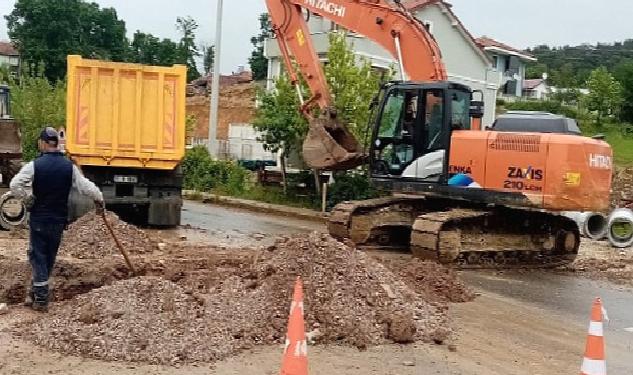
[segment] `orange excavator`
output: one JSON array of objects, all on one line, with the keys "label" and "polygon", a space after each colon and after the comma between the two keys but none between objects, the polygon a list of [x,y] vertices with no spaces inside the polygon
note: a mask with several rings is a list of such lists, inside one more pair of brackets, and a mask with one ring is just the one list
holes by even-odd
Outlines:
[{"label": "orange excavator", "polygon": [[[383,198],[341,203],[334,208],[328,223],[329,232],[337,238],[351,240],[360,247],[409,247],[414,255],[465,268],[514,267],[549,267],[569,263],[575,259],[581,242],[578,227],[572,220],[562,215],[563,211],[604,211],[608,210],[613,158],[610,146],[602,140],[567,134],[482,131],[483,101],[474,99],[484,95],[461,84],[448,81],[438,45],[426,28],[397,1],[373,0],[266,0],[274,32],[291,79],[296,86],[302,104],[301,110],[311,122],[303,147],[304,160],[313,168],[334,170],[351,169],[368,162],[371,181],[376,186],[393,194]],[[337,121],[332,98],[306,22],[306,13],[317,14],[355,33],[361,34],[389,51],[397,62],[403,80],[384,84],[374,100],[370,125],[371,140],[367,154],[344,125]],[[301,74],[312,93],[306,101],[302,98],[297,72]],[[321,116],[312,117],[317,107]]]}]

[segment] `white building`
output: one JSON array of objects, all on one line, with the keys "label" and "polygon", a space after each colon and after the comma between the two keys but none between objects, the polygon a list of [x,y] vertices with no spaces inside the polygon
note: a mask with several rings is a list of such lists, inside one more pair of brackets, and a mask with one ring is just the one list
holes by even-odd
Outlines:
[{"label": "white building", "polygon": [[10,42],[6,42],[0,41],[0,66],[4,65],[8,66],[10,73],[16,77],[19,73],[20,65],[20,56],[18,52]]},{"label": "white building", "polygon": [[523,81],[523,97],[533,99],[546,100],[552,92],[551,88],[544,79],[531,79]]}]

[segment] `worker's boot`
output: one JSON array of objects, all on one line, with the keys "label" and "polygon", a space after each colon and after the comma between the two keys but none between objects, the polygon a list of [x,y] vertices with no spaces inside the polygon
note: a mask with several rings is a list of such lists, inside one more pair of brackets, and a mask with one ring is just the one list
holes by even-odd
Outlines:
[{"label": "worker's boot", "polygon": [[34,301],[31,307],[34,311],[43,312],[48,312],[48,302]]},{"label": "worker's boot", "polygon": [[36,311],[43,312],[48,312],[48,306],[49,294],[48,285],[45,286],[41,287],[37,286],[33,288],[33,298],[32,309]]}]

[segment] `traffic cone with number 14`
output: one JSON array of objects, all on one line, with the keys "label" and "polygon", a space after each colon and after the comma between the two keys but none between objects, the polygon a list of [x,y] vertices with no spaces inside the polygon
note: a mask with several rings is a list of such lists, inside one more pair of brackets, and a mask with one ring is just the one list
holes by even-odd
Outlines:
[{"label": "traffic cone with number 14", "polygon": [[281,375],[308,375],[307,348],[307,343],[305,334],[304,317],[303,291],[301,279],[299,276],[295,282],[293,298],[291,304],[289,318],[287,335],[286,339],[281,371]]}]

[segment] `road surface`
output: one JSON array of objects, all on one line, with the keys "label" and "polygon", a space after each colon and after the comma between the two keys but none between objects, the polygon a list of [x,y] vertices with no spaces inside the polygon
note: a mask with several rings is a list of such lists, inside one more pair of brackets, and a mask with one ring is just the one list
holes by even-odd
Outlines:
[{"label": "road surface", "polygon": [[[582,358],[591,305],[595,297],[600,296],[603,300],[610,319],[605,328],[609,372],[613,374],[633,374],[633,291],[610,284],[550,271],[518,271],[508,272],[470,271],[462,273],[463,280],[483,294],[474,303],[454,305],[456,323],[460,324],[457,345],[463,348],[458,354],[450,353],[447,358],[454,358],[455,366],[465,361],[470,361],[483,372],[472,373],[502,373],[506,371],[516,371],[522,366],[532,374],[547,374],[555,368],[559,371],[578,371]],[[293,234],[318,230],[325,231],[324,225],[314,222],[227,208],[214,205],[186,202],[183,217],[183,223],[206,230],[210,237],[219,233],[246,238],[253,234],[262,233],[271,239],[276,235]],[[496,364],[477,363],[479,358],[495,358]],[[409,256],[395,253],[378,256]],[[512,361],[508,365],[502,361]],[[462,373],[471,373],[464,369]]]}]

